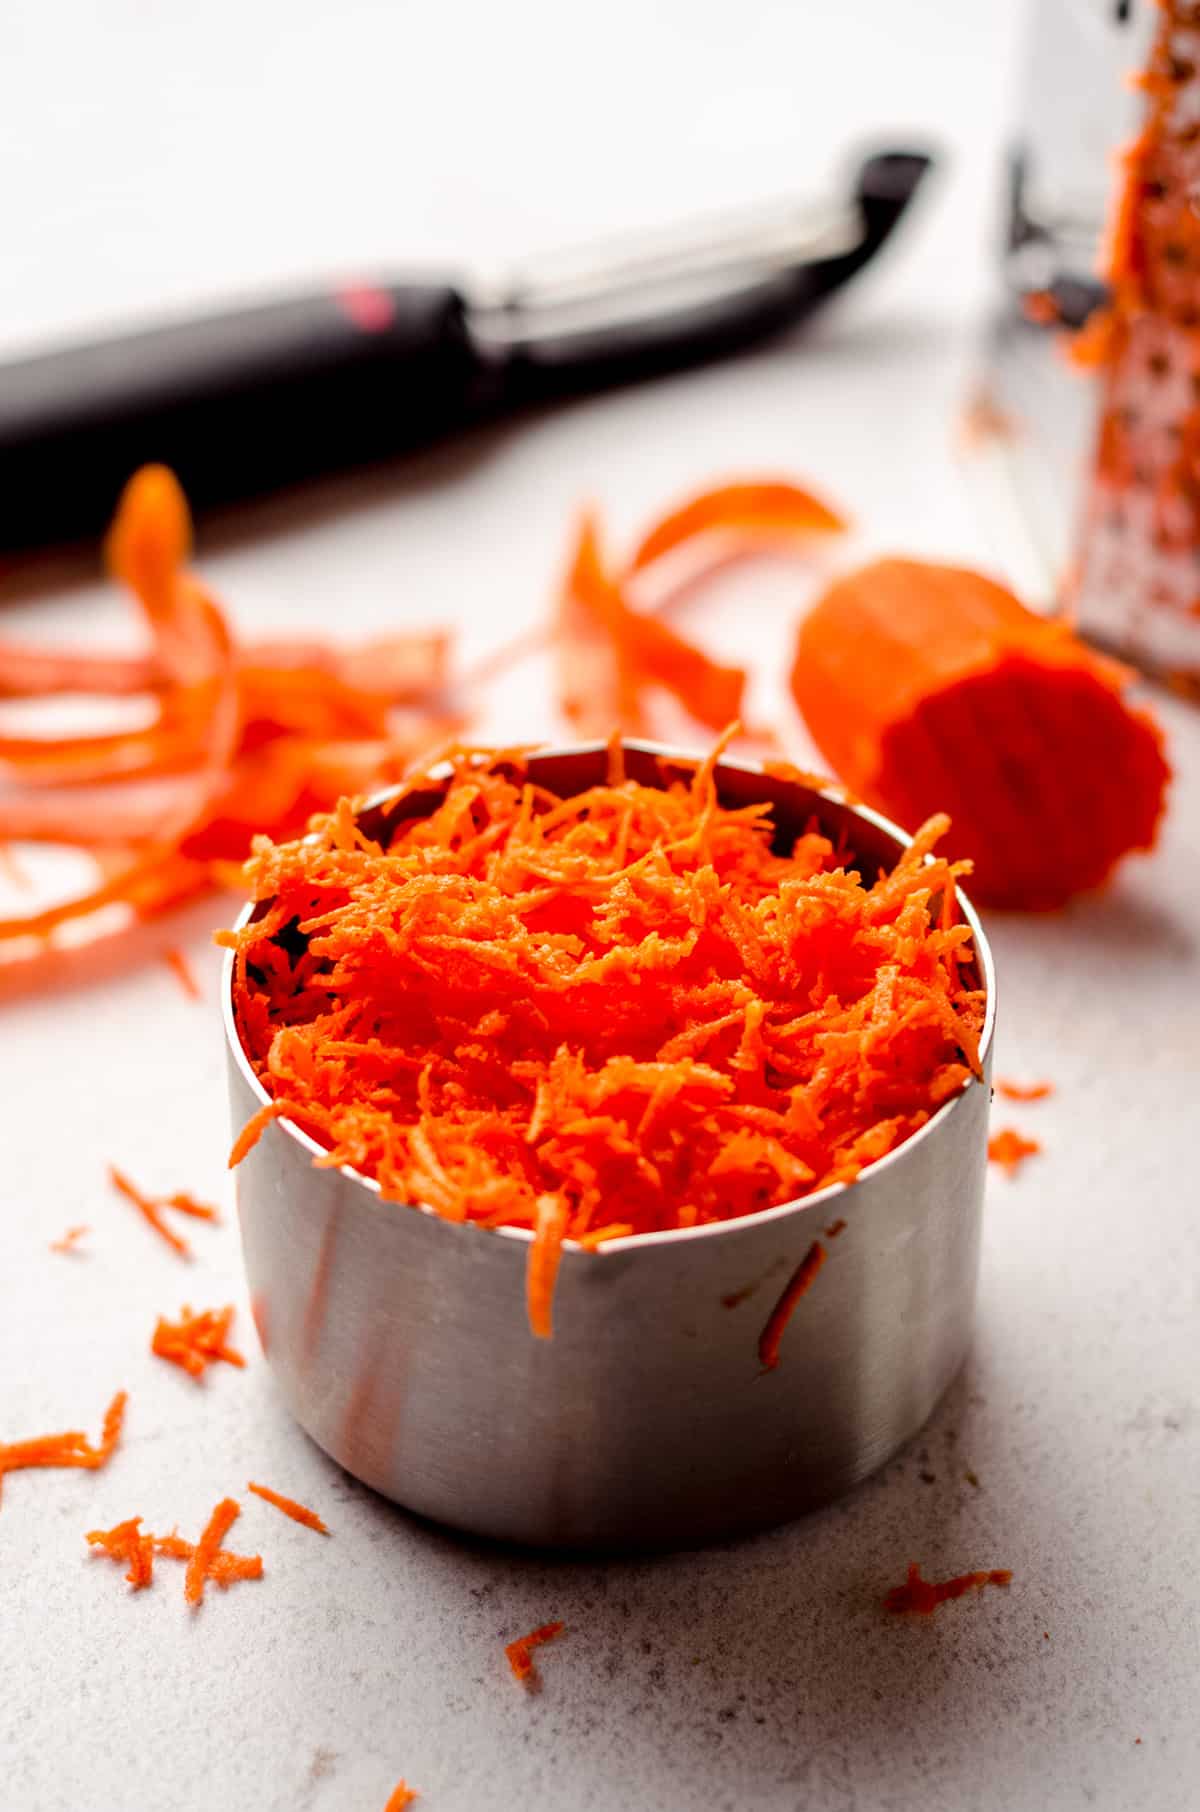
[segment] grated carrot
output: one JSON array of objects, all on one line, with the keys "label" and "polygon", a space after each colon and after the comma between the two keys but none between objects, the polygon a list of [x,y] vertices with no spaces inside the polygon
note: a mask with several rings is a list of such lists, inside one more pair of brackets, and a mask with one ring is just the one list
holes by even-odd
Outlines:
[{"label": "grated carrot", "polygon": [[[219,1548],[208,1563],[207,1578],[223,1590],[236,1581],[261,1578],[263,1574],[263,1563],[260,1555],[244,1556]],[[173,1533],[167,1537],[153,1537],[155,1553],[169,1558],[190,1562],[196,1553],[196,1546]]]},{"label": "grated carrot", "polygon": [[798,1265],[767,1320],[760,1338],[758,1350],[760,1362],[764,1370],[775,1369],[779,1363],[779,1350],[783,1335],[800,1300],[810,1289],[827,1256],[825,1249],[819,1241],[814,1241]]},{"label": "grated carrot", "polygon": [[1003,1168],[1010,1178],[1014,1177],[1026,1159],[1041,1152],[1043,1146],[1036,1140],[1028,1139],[1012,1128],[1004,1128],[992,1135],[988,1143],[988,1159]]},{"label": "grated carrot", "polygon": [[397,1784],[389,1798],[383,1812],[405,1812],[405,1808],[413,1804],[419,1796],[418,1792],[408,1786],[402,1778]]},{"label": "grated carrot", "polygon": [[282,1495],[260,1484],[249,1482],[247,1489],[278,1509],[293,1520],[324,1535],[329,1535],[330,1531],[318,1514],[293,1499]]},{"label": "grated carrot", "polygon": [[95,1530],[87,1532],[86,1539],[89,1544],[116,1560],[130,1562],[126,1578],[135,1591],[152,1584],[153,1572],[154,1542],[152,1537],[141,1533],[141,1517],[135,1517],[119,1524],[107,1531]]},{"label": "grated carrot", "polygon": [[507,1645],[504,1651],[515,1678],[520,1684],[537,1685],[539,1678],[532,1651],[537,1647],[563,1634],[566,1626],[560,1621],[553,1621],[540,1626],[529,1634]]},{"label": "grated carrot", "polygon": [[889,1590],[884,1599],[884,1608],[891,1613],[929,1615],[942,1603],[962,1596],[974,1589],[981,1589],[988,1585],[1007,1587],[1012,1579],[1012,1570],[1002,1569],[970,1572],[939,1583],[926,1581],[921,1577],[919,1563],[909,1563],[906,1583]]},{"label": "grated carrot", "polygon": [[169,1227],[163,1217],[163,1209],[173,1209],[194,1218],[212,1221],[219,1219],[214,1207],[199,1202],[186,1193],[176,1193],[168,1196],[150,1197],[138,1188],[115,1166],[109,1166],[109,1177],[112,1187],[134,1205],[153,1229],[181,1258],[191,1259],[191,1247]]},{"label": "grated carrot", "polygon": [[891,873],[865,879],[812,827],[777,827],[768,804],[729,809],[718,799],[710,760],[655,787],[625,778],[616,744],[608,783],[562,799],[529,782],[521,754],[452,753],[449,778],[415,775],[408,786],[438,796],[424,817],[395,816],[386,851],[354,834],[353,814],[323,818],[304,841],[278,847],[262,839],[246,874],[264,913],[239,933],[218,936],[237,951],[233,994],[243,1046],[271,1098],[242,1130],[230,1158],[238,1163],[275,1118],[286,1115],[324,1147],[320,1163],[351,1166],[377,1179],[385,1201],[425,1204],[446,1218],[522,1228],[531,1235],[527,1290],[530,1327],[547,1336],[562,1247],[745,1216],[854,1177],[913,1133],[976,1073],[985,1000],[971,970],[970,931],[944,903],[959,868],[929,854],[947,821],[930,820]]},{"label": "grated carrot", "polygon": [[184,993],[194,1001],[200,1001],[203,997],[201,988],[186,952],[180,946],[170,946],[162,951],[163,961],[177,978]]},{"label": "grated carrot", "polygon": [[32,1468],[80,1468],[96,1470],[107,1464],[120,1440],[128,1394],[121,1390],[114,1396],[105,1413],[99,1442],[94,1446],[81,1431],[74,1430],[0,1445],[0,1485],[6,1472]]},{"label": "grated carrot", "polygon": [[193,1311],[185,1304],[177,1324],[159,1316],[151,1341],[152,1352],[185,1370],[194,1378],[201,1378],[209,1365],[221,1360],[237,1367],[245,1367],[244,1357],[226,1344],[235,1311],[231,1304],[221,1310]]},{"label": "grated carrot", "polygon": [[59,1239],[51,1242],[49,1248],[53,1252],[68,1254],[76,1251],[80,1240],[91,1231],[89,1226],[82,1224],[69,1227]]},{"label": "grated carrot", "polygon": [[1054,1085],[1048,1081],[1037,1081],[1026,1083],[1010,1079],[997,1078],[995,1084],[996,1092],[1009,1101],[1025,1103],[1035,1102],[1048,1097],[1054,1093]]},{"label": "grated carrot", "polygon": [[202,1603],[206,1581],[213,1576],[214,1563],[229,1530],[240,1513],[240,1507],[235,1500],[226,1497],[216,1505],[209,1520],[188,1560],[185,1578],[185,1597],[189,1605],[195,1607]]}]

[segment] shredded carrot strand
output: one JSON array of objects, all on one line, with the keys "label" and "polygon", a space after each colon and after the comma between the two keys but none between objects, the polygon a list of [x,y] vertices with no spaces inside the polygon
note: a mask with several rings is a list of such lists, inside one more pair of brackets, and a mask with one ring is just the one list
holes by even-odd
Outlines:
[{"label": "shredded carrot strand", "polygon": [[1027,1138],[1013,1128],[1004,1128],[992,1135],[988,1144],[988,1159],[1004,1169],[1010,1179],[1015,1176],[1026,1159],[1041,1152],[1042,1147],[1039,1141]]},{"label": "shredded carrot strand", "polygon": [[90,1226],[83,1224],[70,1226],[59,1239],[51,1242],[49,1249],[54,1252],[68,1254],[76,1251],[78,1247],[78,1242],[91,1231]]},{"label": "shredded carrot strand", "polygon": [[193,968],[186,952],[180,946],[171,946],[163,950],[163,961],[176,977],[185,995],[194,1001],[200,1001],[203,997],[203,993]]},{"label": "shredded carrot strand", "polygon": [[107,1464],[120,1440],[128,1394],[121,1390],[114,1396],[105,1413],[99,1442],[93,1445],[81,1431],[74,1430],[0,1445],[0,1485],[6,1472],[32,1468],[79,1468],[98,1470]]},{"label": "shredded carrot strand", "polygon": [[758,1351],[760,1363],[765,1371],[778,1367],[781,1341],[798,1303],[811,1287],[827,1256],[825,1249],[819,1241],[814,1241],[800,1262],[771,1312],[760,1337]]},{"label": "shredded carrot strand", "polygon": [[217,1504],[188,1561],[185,1577],[185,1599],[193,1608],[202,1602],[206,1581],[213,1576],[214,1562],[233,1523],[240,1514],[240,1507],[235,1500],[226,1497]]},{"label": "shredded carrot strand", "polygon": [[890,1589],[883,1600],[884,1608],[891,1613],[929,1615],[942,1603],[961,1597],[970,1591],[983,1588],[988,1585],[1007,1587],[1014,1576],[1009,1568],[970,1572],[942,1582],[930,1582],[921,1578],[919,1563],[909,1563],[906,1583]]},{"label": "shredded carrot strand", "polygon": [[410,1788],[402,1778],[393,1790],[384,1808],[384,1812],[404,1812],[419,1796],[417,1790]]},{"label": "shredded carrot strand", "polygon": [[539,1679],[532,1650],[563,1634],[566,1626],[560,1621],[553,1621],[540,1626],[529,1634],[507,1645],[504,1651],[514,1676],[519,1683],[533,1685]]},{"label": "shredded carrot strand", "polygon": [[996,1091],[1003,1097],[1012,1102],[1027,1103],[1039,1101],[1050,1096],[1055,1092],[1053,1083],[1047,1081],[1021,1082],[1013,1079],[997,1078],[995,1082]]},{"label": "shredded carrot strand", "polygon": [[247,1489],[275,1507],[291,1519],[323,1535],[329,1535],[330,1531],[318,1514],[295,1500],[280,1494],[261,1484],[250,1482]]},{"label": "shredded carrot strand", "polygon": [[173,1323],[160,1316],[151,1339],[152,1352],[185,1370],[194,1378],[201,1378],[210,1364],[221,1360],[239,1368],[245,1365],[245,1358],[226,1343],[235,1311],[231,1304],[220,1310],[194,1312],[185,1304],[178,1322]]},{"label": "shredded carrot strand", "polygon": [[140,1533],[141,1517],[135,1517],[106,1530],[87,1531],[86,1540],[96,1551],[104,1553],[114,1560],[130,1562],[126,1578],[134,1590],[144,1589],[153,1582],[154,1537]]},{"label": "shredded carrot strand", "polygon": [[134,1185],[128,1177],[115,1166],[109,1166],[109,1179],[113,1188],[136,1207],[150,1226],[181,1258],[191,1259],[191,1247],[169,1227],[164,1218],[163,1210],[172,1209],[198,1219],[214,1221],[218,1218],[217,1211],[209,1205],[198,1202],[188,1194],[180,1192],[167,1196],[151,1197]]}]

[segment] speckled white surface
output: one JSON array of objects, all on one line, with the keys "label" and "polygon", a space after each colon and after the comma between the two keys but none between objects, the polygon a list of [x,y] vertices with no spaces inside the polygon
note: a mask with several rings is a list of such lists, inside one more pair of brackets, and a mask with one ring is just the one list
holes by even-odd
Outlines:
[{"label": "speckled white surface", "polygon": [[[1046,1155],[990,1187],[978,1336],[966,1372],[915,1446],[849,1500],[790,1528],[725,1549],[632,1563],[568,1563],[492,1551],[416,1523],[341,1475],[287,1420],[252,1340],[233,1224],[195,1229],[193,1267],[181,1266],[103,1186],[109,1159],[155,1188],[187,1187],[231,1204],[210,908],[194,910],[180,930],[205,978],[206,1006],[189,1005],[157,962],[0,1008],[4,1172],[0,1243],[0,1438],[97,1419],[116,1386],[131,1390],[126,1443],[105,1473],[11,1476],[0,1509],[0,1805],[6,1811],[377,1812],[402,1773],[434,1812],[525,1806],[595,1812],[1103,1809],[1183,1812],[1200,1802],[1196,1533],[1200,1502],[1196,1138],[1200,1053],[1200,715],[1164,703],[1178,779],[1162,851],[1059,919],[992,921],[1002,992],[999,1068],[1055,1078],[1056,1098],[1000,1116],[1045,1140]],[[947,453],[974,307],[987,281],[983,245],[1012,44],[1009,6],[849,4],[818,22],[811,7],[617,4],[584,17],[529,1],[491,10],[317,6],[43,8],[18,0],[0,135],[8,191],[0,327],[5,344],[104,315],[400,251],[448,256],[535,242],[799,183],[835,142],[884,119],[930,124],[955,153],[955,169],[896,255],[806,341],[645,392],[583,406],[387,483],[344,487],[207,539],[204,566],[241,621],[361,627],[449,616],[477,652],[538,616],[579,494],[602,498],[621,533],[697,478],[749,467],[810,472],[856,512],[866,544],[969,557],[981,548]],[[264,1552],[268,1576],[186,1612],[178,1566],[131,1599],[116,1567],[86,1557],[82,1532],[132,1514],[192,1533],[224,1492],[244,1499],[232,1545]],[[146,1352],[154,1316],[183,1301],[237,1301],[250,1364],[196,1385]],[[807,581],[784,569],[744,576],[706,623],[713,636],[777,672]],[[932,1575],[1005,1564],[1015,1582],[914,1624],[886,1620],[878,1601],[913,1557]],[[13,629],[107,633],[118,611],[89,590],[10,588]],[[502,1643],[550,1616],[569,1624],[532,1698],[509,1680]],[[327,1543],[244,1494],[253,1476],[318,1506],[334,1531]],[[497,705],[498,732],[549,729],[532,665]],[[46,1242],[77,1220],[94,1229],[77,1257],[52,1256]]]}]

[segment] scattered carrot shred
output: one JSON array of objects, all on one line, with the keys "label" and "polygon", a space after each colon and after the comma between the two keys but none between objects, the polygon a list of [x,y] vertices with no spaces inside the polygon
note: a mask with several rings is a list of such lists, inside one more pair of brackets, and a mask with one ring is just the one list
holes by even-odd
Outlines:
[{"label": "scattered carrot shred", "polygon": [[1049,1081],[1022,1082],[1015,1079],[997,1078],[995,1082],[996,1091],[1004,1098],[1012,1102],[1029,1103],[1045,1099],[1054,1093],[1054,1085]]},{"label": "scattered carrot shred", "polygon": [[930,1582],[921,1578],[919,1563],[909,1563],[906,1583],[890,1589],[883,1600],[884,1608],[890,1613],[930,1615],[941,1603],[958,1598],[975,1589],[981,1589],[989,1585],[1007,1587],[1014,1576],[1009,1568],[970,1572],[942,1582]]},{"label": "scattered carrot shred", "polygon": [[417,1790],[410,1788],[402,1778],[397,1784],[384,1807],[384,1812],[404,1812],[419,1796]]},{"label": "scattered carrot shred", "polygon": [[152,1352],[185,1370],[194,1378],[201,1378],[209,1365],[220,1360],[244,1368],[245,1358],[226,1343],[235,1311],[231,1304],[220,1310],[193,1311],[185,1304],[178,1322],[172,1323],[160,1315],[151,1340]]},{"label": "scattered carrot shred", "polygon": [[535,1685],[539,1679],[532,1650],[563,1634],[566,1627],[562,1621],[553,1621],[540,1626],[529,1634],[507,1645],[505,1652],[515,1679],[522,1684]]},{"label": "scattered carrot shred", "polygon": [[1042,1147],[1039,1141],[1027,1138],[1013,1128],[1004,1128],[991,1135],[988,1144],[988,1159],[1003,1168],[1010,1178],[1015,1176],[1026,1159],[1041,1152]]},{"label": "scattered carrot shred", "polygon": [[768,1318],[759,1341],[758,1351],[760,1363],[765,1371],[775,1369],[779,1363],[779,1350],[784,1333],[799,1302],[811,1287],[827,1256],[826,1251],[819,1241],[813,1241],[797,1267]]},{"label": "scattered carrot shred", "polygon": [[[207,1577],[221,1589],[227,1589],[229,1585],[242,1580],[257,1579],[263,1577],[263,1561],[260,1555],[243,1556],[218,1547],[208,1564]],[[155,1553],[168,1558],[190,1562],[196,1553],[195,1545],[173,1533],[166,1537],[153,1537]]]},{"label": "scattered carrot shred", "polygon": [[128,1394],[121,1390],[114,1396],[105,1413],[99,1442],[93,1445],[81,1431],[74,1430],[0,1445],[0,1484],[7,1472],[32,1468],[79,1468],[98,1470],[107,1464],[120,1440]]},{"label": "scattered carrot shred", "polygon": [[225,1498],[216,1505],[208,1522],[188,1559],[185,1577],[185,1599],[193,1608],[202,1602],[206,1583],[214,1574],[214,1565],[228,1531],[241,1512],[236,1500]]},{"label": "scattered carrot shred", "polygon": [[126,1578],[134,1590],[144,1589],[153,1582],[154,1538],[141,1532],[141,1517],[133,1517],[106,1531],[100,1530],[88,1531],[86,1541],[97,1550],[116,1560],[130,1562]]},{"label": "scattered carrot shred", "polygon": [[194,1218],[210,1221],[218,1220],[217,1211],[209,1205],[198,1202],[190,1195],[180,1192],[167,1196],[151,1197],[134,1185],[126,1175],[115,1166],[109,1166],[109,1179],[113,1188],[136,1207],[153,1230],[183,1259],[191,1258],[191,1247],[170,1228],[164,1218],[163,1210],[172,1209]]},{"label": "scattered carrot shred", "polygon": [[827,1238],[832,1239],[836,1238],[846,1229],[847,1223],[844,1218],[839,1217],[824,1230]]},{"label": "scattered carrot shred", "polygon": [[973,967],[970,927],[939,910],[958,870],[931,852],[947,821],[930,820],[890,874],[859,876],[849,855],[807,825],[776,826],[770,805],[724,806],[713,781],[715,757],[646,785],[612,765],[609,782],[564,799],[531,782],[521,754],[457,751],[440,777],[415,775],[408,786],[438,800],[417,818],[396,811],[385,849],[356,833],[352,812],[318,820],[306,840],[278,847],[260,839],[246,876],[263,913],[236,935],[235,1006],[242,1043],[268,1096],[233,1146],[239,1162],[273,1118],[285,1114],[322,1146],[321,1165],[348,1165],[377,1179],[386,1202],[424,1204],[448,1219],[522,1228],[531,1235],[527,1308],[534,1333],[547,1336],[562,1247],[741,1217],[853,1178],[904,1140],[977,1074],[985,1000]]},{"label": "scattered carrot shred", "polygon": [[162,952],[164,962],[177,978],[185,995],[193,1001],[200,1001],[203,997],[203,993],[191,963],[185,950],[179,946],[170,946]]},{"label": "scattered carrot shred", "polygon": [[91,1231],[90,1227],[84,1224],[80,1224],[69,1227],[60,1238],[50,1243],[50,1250],[57,1253],[69,1254],[77,1251],[79,1241]]},{"label": "scattered carrot shred", "polygon": [[295,1500],[277,1493],[267,1487],[257,1483],[249,1482],[247,1489],[278,1509],[293,1520],[324,1535],[329,1535],[330,1531],[318,1514]]}]

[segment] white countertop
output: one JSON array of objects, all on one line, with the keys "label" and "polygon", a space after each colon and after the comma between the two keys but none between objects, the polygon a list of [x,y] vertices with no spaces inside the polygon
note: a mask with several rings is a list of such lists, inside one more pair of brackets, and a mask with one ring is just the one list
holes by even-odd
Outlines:
[{"label": "white countertop", "polygon": [[[1197,1804],[1200,1452],[1195,1141],[1200,953],[1200,713],[1160,700],[1178,774],[1162,849],[1059,918],[992,920],[1001,994],[1000,1071],[1052,1076],[1055,1099],[1001,1114],[1046,1144],[1017,1180],[990,1182],[977,1341],[965,1372],[916,1444],[847,1501],[784,1530],[719,1550],[629,1563],[566,1562],[494,1551],[418,1524],[342,1475],[286,1418],[249,1327],[224,1157],[228,1135],[210,927],[225,909],[203,905],[148,943],[186,942],[205,980],[198,1008],[156,961],[0,1007],[4,1092],[0,1440],[82,1423],[94,1430],[115,1387],[131,1391],[126,1441],[106,1472],[11,1475],[0,1508],[0,1804],[6,1812],[378,1811],[402,1774],[432,1812],[523,1806],[575,1812],[850,1812],[851,1807],[996,1812],[1019,1806],[1183,1811]],[[806,475],[854,512],[866,546],[981,559],[984,547],[949,454],[986,262],[1013,51],[1011,6],[849,1],[832,16],[789,4],[491,8],[290,4],[49,8],[20,0],[6,30],[0,348],[137,310],[403,258],[460,262],[819,182],[834,148],[867,128],[929,126],[953,163],[889,258],[808,335],[724,367],[576,407],[381,480],[262,510],[203,539],[201,565],[240,622],[368,632],[389,624],[452,620],[471,656],[539,618],[579,499],[598,499],[621,536],[696,482],[749,469]],[[193,1532],[227,1491],[245,1506],[230,1545],[264,1552],[268,1576],[187,1612],[177,1566],[132,1598],[112,1564],[87,1558],[82,1532],[140,1511],[149,1526]],[[778,676],[811,575],[783,565],[744,576],[696,626]],[[201,1388],[147,1353],[155,1316],[235,1299],[248,1370],[217,1367]],[[152,1188],[187,1188],[225,1204],[225,1225],[194,1230],[195,1263],[186,1271],[103,1183],[109,1160]],[[50,583],[10,592],[5,632],[108,634],[120,607],[95,588]],[[932,1578],[974,1567],[1011,1566],[1014,1583],[914,1623],[884,1617],[878,1601],[913,1557]],[[533,1698],[510,1681],[502,1644],[551,1616],[568,1624]],[[550,731],[542,673],[531,663],[496,701],[496,733]],[[335,1532],[328,1544],[245,1495],[250,1476],[316,1505]],[[75,1221],[94,1230],[77,1257],[51,1255],[46,1243]]]}]

